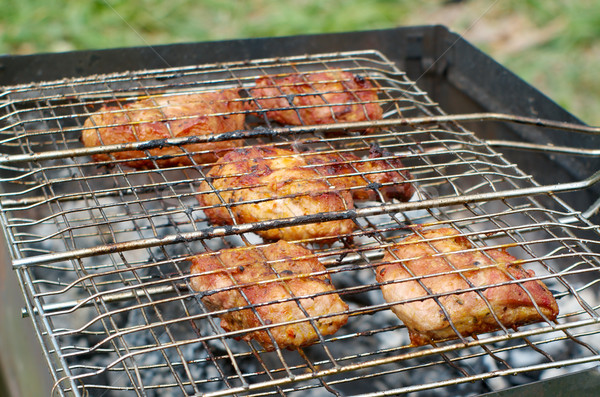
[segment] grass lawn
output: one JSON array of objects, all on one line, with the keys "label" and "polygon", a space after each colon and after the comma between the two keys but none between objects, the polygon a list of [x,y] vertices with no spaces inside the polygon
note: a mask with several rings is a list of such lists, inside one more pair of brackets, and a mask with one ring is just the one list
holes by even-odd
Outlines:
[{"label": "grass lawn", "polygon": [[395,26],[440,23],[459,33],[589,124],[600,125],[600,112],[596,111],[600,89],[600,79],[596,78],[596,72],[600,67],[600,9],[595,0],[576,0],[568,2],[557,0],[475,0],[466,1],[348,0],[297,0],[288,2],[271,0],[240,1],[198,0],[3,0],[0,15],[0,54],[21,54],[213,40],[387,28]]}]

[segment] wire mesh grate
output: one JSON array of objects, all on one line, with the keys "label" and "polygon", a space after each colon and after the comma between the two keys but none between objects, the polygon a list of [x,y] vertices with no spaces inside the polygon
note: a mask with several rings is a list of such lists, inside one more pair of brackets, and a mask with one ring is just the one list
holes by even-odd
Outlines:
[{"label": "wire mesh grate", "polygon": [[[377,51],[364,51],[132,72],[3,88],[0,98],[1,181],[0,214],[14,264],[26,296],[25,314],[30,315],[43,342],[59,394],[90,395],[300,395],[304,393],[385,395],[429,390],[437,395],[480,393],[529,381],[560,367],[577,368],[598,363],[598,228],[576,212],[442,110],[401,71]],[[384,300],[374,274],[387,248],[416,231],[443,227],[455,228],[473,244],[472,250],[507,249],[530,273],[530,279],[544,282],[558,300],[560,313],[556,320],[418,347],[411,346],[405,327],[389,309],[394,305]],[[246,331],[225,331],[220,325],[222,312],[211,310],[191,287],[190,256],[225,249],[263,244],[261,230],[350,219],[353,227],[325,244],[318,238],[297,239],[323,264],[341,298],[348,304],[348,323],[332,335],[319,335],[319,342],[294,351],[265,351],[257,343],[238,340]],[[198,137],[168,137],[160,140],[85,147],[81,141],[82,132],[95,128],[85,124],[93,114],[122,111],[127,104],[149,98],[162,98],[235,89],[241,93],[240,102],[251,103],[256,77],[329,72],[342,70],[373,82],[377,103],[382,109],[382,120],[343,121],[314,125],[281,125],[266,116],[271,109],[240,109],[246,119],[242,130]],[[368,185],[376,195],[352,208],[279,220],[217,225],[211,223],[197,197],[205,193],[223,195],[240,187],[200,189],[214,182],[211,172],[216,160],[197,162],[195,155],[208,152],[192,143],[223,142],[245,138],[240,149],[275,148],[305,159],[316,153],[341,156],[347,175],[370,178],[360,167],[374,147],[395,172],[409,172],[415,192],[409,201],[385,200],[384,184]],[[164,167],[136,169],[117,154],[131,149],[154,165],[166,158],[187,159]],[[242,204],[223,201],[215,206],[229,211]],[[167,147],[184,148],[176,153],[158,154],[153,150]],[[331,185],[339,175],[320,178]],[[100,153],[110,160],[94,161]]]}]

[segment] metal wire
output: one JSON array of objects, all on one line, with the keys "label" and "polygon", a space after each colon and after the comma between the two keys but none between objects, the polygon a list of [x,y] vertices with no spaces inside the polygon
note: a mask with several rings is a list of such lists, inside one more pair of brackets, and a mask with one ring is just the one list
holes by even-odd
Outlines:
[{"label": "metal wire", "polygon": [[[600,179],[599,171],[582,181],[542,186],[492,148],[503,147],[596,156],[597,150],[482,140],[458,122],[500,121],[582,133],[599,133],[596,128],[500,114],[447,115],[397,67],[377,51],[361,51],[123,73],[8,87],[0,93],[0,173],[3,191],[0,195],[0,219],[26,300],[22,314],[33,320],[60,394],[112,393],[178,395],[293,395],[309,391],[340,395],[360,394],[376,396],[477,385],[479,393],[490,389],[489,379],[499,377],[506,387],[515,374],[537,373],[566,366],[575,368],[598,362],[599,303],[596,285],[600,266],[598,227],[587,220],[587,213],[580,214],[556,196],[561,192],[587,189]],[[555,323],[545,322],[514,329],[500,325],[496,332],[418,347],[410,346],[405,326],[389,311],[394,303],[384,301],[372,271],[381,264],[384,250],[415,231],[451,226],[474,244],[466,253],[496,249],[509,250],[523,267],[536,271],[527,280],[544,282],[558,299],[561,312]],[[299,350],[266,352],[256,344],[237,340],[250,330],[270,330],[279,325],[263,323],[254,329],[226,331],[218,325],[222,314],[248,309],[256,313],[261,304],[211,311],[190,284],[189,257],[202,252],[264,244],[260,231],[350,219],[354,228],[323,245],[324,238],[299,239],[325,267],[342,299],[348,304],[348,323],[333,335],[318,335],[318,343]],[[117,103],[121,110],[129,103],[152,97],[238,89],[250,96],[257,77],[315,73],[343,70],[373,82],[383,119],[283,127],[269,118],[265,107],[243,109],[246,119],[243,129],[203,136],[177,137],[84,148],[80,141],[86,119]],[[346,167],[344,177],[356,176],[367,182],[383,170],[361,172],[361,163],[369,162],[369,151],[376,147],[386,171],[409,172],[416,191],[411,201],[385,200],[385,184],[369,184],[377,201],[355,202],[355,208],[229,225],[212,225],[197,200],[201,183],[211,187],[204,194],[225,195],[251,186],[216,189],[210,172],[215,163],[198,164],[190,144],[245,139],[243,148],[274,148],[292,151],[302,160],[316,153],[333,155],[342,161],[324,166]],[[150,151],[177,146],[184,150],[173,156],[192,161],[158,169],[132,169],[117,153],[136,150],[156,162],[162,158]],[[218,206],[232,212],[241,206],[302,197],[301,191],[286,196],[221,202]],[[336,118],[332,102],[295,106],[294,110],[323,108]],[[332,188],[340,175],[321,175],[318,179]],[[480,287],[470,285],[460,292],[476,292],[489,305]],[[276,303],[312,298],[291,293]],[[257,282],[265,288],[287,278]],[[97,154],[108,155],[111,160],[92,161]],[[290,319],[283,324],[300,324],[303,319]],[[312,172],[316,166],[307,163],[302,169]],[[366,106],[354,91],[354,102]],[[445,295],[432,293],[429,297],[437,300]],[[434,276],[412,277],[419,282]]]}]

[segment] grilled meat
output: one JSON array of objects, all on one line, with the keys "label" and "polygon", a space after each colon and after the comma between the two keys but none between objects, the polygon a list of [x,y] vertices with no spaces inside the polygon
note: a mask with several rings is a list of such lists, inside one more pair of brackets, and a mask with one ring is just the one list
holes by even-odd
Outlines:
[{"label": "grilled meat", "polygon": [[[85,120],[82,141],[85,146],[96,146],[148,141],[168,138],[207,135],[233,131],[243,129],[245,117],[242,111],[244,106],[236,90],[231,89],[222,91],[197,94],[154,96],[121,105],[105,106]],[[135,150],[93,155],[95,161],[131,160],[124,164],[136,168],[154,168],[154,163],[147,153],[155,157],[156,165],[164,167],[212,162],[227,151],[242,144],[241,139],[228,141],[186,144],[182,148],[175,146],[157,147],[146,151]],[[185,156],[186,152],[195,154]]]},{"label": "grilled meat", "polygon": [[[333,190],[315,170],[308,167],[303,156],[290,150],[268,147],[253,147],[233,150],[220,159],[217,163],[207,174],[207,178],[220,195],[209,193],[213,191],[207,181],[202,182],[197,197],[207,216],[213,224],[224,225],[233,224],[232,214],[237,223],[245,223],[295,217],[326,212],[353,209],[355,204],[349,192]],[[289,240],[311,239],[326,237],[321,243],[327,243],[354,230],[356,224],[351,220],[336,220],[261,231],[256,232],[265,239],[276,240],[280,239]],[[231,214],[227,209],[224,204],[231,205]]]},{"label": "grilled meat", "polygon": [[351,73],[337,70],[314,73],[291,74],[283,77],[261,76],[256,81],[256,87],[249,91],[254,101],[254,111],[266,110],[266,117],[282,124],[299,125],[329,124],[339,122],[352,122],[382,119],[383,111],[377,100],[377,88],[367,79]]},{"label": "grilled meat", "polygon": [[[394,157],[392,153],[386,152],[375,146],[371,146],[368,160],[362,160],[353,154],[349,153],[317,153],[305,156],[308,163],[319,167],[314,168],[321,174],[328,177],[329,182],[341,190],[349,190],[356,201],[377,200],[376,188],[382,195],[384,200],[397,199],[401,201],[408,201],[414,193],[415,189],[412,184],[407,182],[413,178],[407,170],[401,170],[404,166],[398,157]],[[374,160],[382,157],[391,157],[384,160]]]},{"label": "grilled meat", "polygon": [[[452,326],[464,337],[500,329],[499,321],[503,326],[511,328],[530,323],[555,319],[558,314],[558,306],[553,296],[541,281],[517,281],[534,276],[533,271],[527,271],[515,263],[516,259],[503,250],[488,249],[458,252],[475,248],[468,240],[452,228],[442,228],[421,232],[422,236],[412,235],[391,247],[383,258],[386,263],[376,269],[377,282],[395,282],[380,286],[387,302],[397,302],[439,294],[445,294],[438,297],[396,304],[391,308],[408,328],[412,344],[421,345],[438,340],[458,337]],[[459,292],[473,287],[483,287],[477,291]],[[401,281],[413,277],[420,277],[420,282],[416,280]],[[425,240],[440,238],[434,241]]]},{"label": "grilled meat", "polygon": [[[204,254],[193,257],[191,271],[196,276],[191,279],[193,289],[204,294],[202,300],[210,310],[232,310],[220,315],[222,328],[226,331],[231,332],[260,327],[261,329],[247,332],[241,339],[248,341],[254,339],[260,343],[265,350],[273,350],[276,344],[281,348],[293,349],[310,344],[318,340],[320,335],[330,335],[334,333],[347,322],[347,305],[342,301],[332,285],[330,277],[325,272],[325,267],[314,257],[310,251],[300,246],[282,241],[262,247],[243,248],[223,250],[215,254]],[[272,338],[263,326],[282,324],[268,329]]]}]

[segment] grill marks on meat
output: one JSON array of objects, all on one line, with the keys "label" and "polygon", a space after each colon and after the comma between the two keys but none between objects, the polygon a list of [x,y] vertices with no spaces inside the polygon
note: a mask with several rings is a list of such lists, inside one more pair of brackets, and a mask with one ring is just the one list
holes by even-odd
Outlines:
[{"label": "grill marks on meat", "polygon": [[[321,174],[328,177],[329,182],[341,190],[349,190],[356,201],[378,200],[376,189],[382,194],[384,200],[397,199],[401,201],[409,201],[415,192],[414,186],[407,182],[413,178],[409,171],[403,170],[404,166],[399,158],[393,154],[382,150],[376,146],[372,146],[367,160],[363,160],[351,153],[318,153],[307,155],[306,160],[308,164],[316,166],[315,169]],[[374,160],[385,156],[386,160]]]},{"label": "grill marks on meat", "polygon": [[[380,187],[385,199],[395,198],[407,201],[415,191],[408,181],[409,173],[393,170],[403,166],[397,158],[391,161],[383,160],[363,161],[351,154],[339,154],[297,153],[291,150],[271,147],[255,147],[234,150],[223,156],[207,174],[207,178],[220,195],[214,194],[208,181],[202,182],[197,198],[211,222],[220,225],[229,225],[235,222],[246,223],[296,217],[306,215],[354,209],[354,199],[369,200],[377,198],[374,188]],[[353,231],[356,225],[352,220],[336,220],[261,231],[256,232],[266,239],[300,240],[321,238],[320,243],[328,243]],[[369,173],[363,176],[357,175],[357,171]],[[224,204],[230,204],[231,214]],[[377,159],[380,154],[372,154]],[[382,183],[390,184],[382,187]]]},{"label": "grill marks on meat", "polygon": [[304,125],[329,124],[339,122],[352,122],[382,119],[383,111],[377,100],[377,89],[370,80],[351,73],[338,70],[316,73],[297,73],[278,78],[267,76],[259,77],[256,81],[256,87],[249,91],[254,100],[254,111],[266,110],[266,117],[279,123],[291,125]]},{"label": "grill marks on meat", "polygon": [[[248,223],[301,216],[333,211],[342,211],[354,208],[352,197],[348,192],[333,190],[315,170],[307,167],[307,163],[301,155],[290,150],[267,147],[254,147],[234,150],[223,156],[207,174],[223,201],[213,192],[206,180],[201,184],[197,198],[202,206],[215,207],[203,209],[213,224],[228,225],[233,223],[232,215],[238,223]],[[331,237],[330,241],[353,231],[355,227],[353,220],[339,220],[272,229],[256,232],[264,238],[271,240],[298,240]],[[230,214],[224,203],[232,205]],[[254,201],[247,204],[239,204],[247,201]]]},{"label": "grill marks on meat", "polygon": [[[119,106],[104,106],[84,122],[84,130],[82,134],[82,143],[87,147],[156,140],[177,137],[200,136],[241,130],[244,126],[245,116],[243,112],[244,106],[236,90],[230,89],[220,91],[195,94],[150,97]],[[226,151],[242,145],[242,140],[228,140],[228,141],[197,143],[182,145],[189,152],[204,152],[192,155],[194,162],[201,163],[213,162]],[[133,150],[93,155],[94,161],[105,162],[116,160],[130,160],[124,164],[138,169],[154,168],[154,164],[145,151]],[[192,164],[192,159],[181,148],[174,145],[147,149],[151,156],[155,156],[158,167],[166,167]]]},{"label": "grill marks on meat", "polygon": [[[337,294],[323,265],[305,248],[282,241],[262,247],[243,248],[222,250],[215,254],[203,254],[192,258],[191,274],[196,275],[190,280],[194,290],[204,293],[202,300],[210,310],[232,310],[220,315],[222,328],[229,332],[238,331],[258,327],[263,329],[248,332],[240,338],[247,341],[254,339],[260,343],[265,350],[273,350],[276,344],[281,348],[294,349],[310,344],[318,340],[320,335],[330,335],[346,324],[348,307]],[[268,335],[264,325],[283,324],[268,329],[273,338]],[[305,320],[288,324],[282,323]]]},{"label": "grill marks on meat", "polygon": [[[517,282],[522,279],[534,277],[533,271],[527,271],[515,263],[516,259],[504,250],[488,249],[481,251],[457,252],[474,248],[468,240],[452,228],[442,228],[422,232],[423,237],[412,235],[391,247],[384,257],[384,262],[393,262],[376,267],[376,277],[378,282],[398,281],[418,277],[429,293],[415,279],[380,286],[384,297],[389,303],[439,294],[445,294],[436,298],[438,302],[432,298],[393,305],[391,310],[406,324],[413,345],[422,345],[438,340],[458,337],[451,325],[464,337],[500,329],[500,325],[492,313],[497,317],[503,326],[512,328],[529,323],[554,320],[558,314],[558,306],[552,294],[541,281],[534,280]],[[453,292],[480,286],[480,291]],[[443,238],[435,241],[425,240]],[[463,277],[456,270],[461,270]],[[440,276],[425,277],[436,274]]]}]

